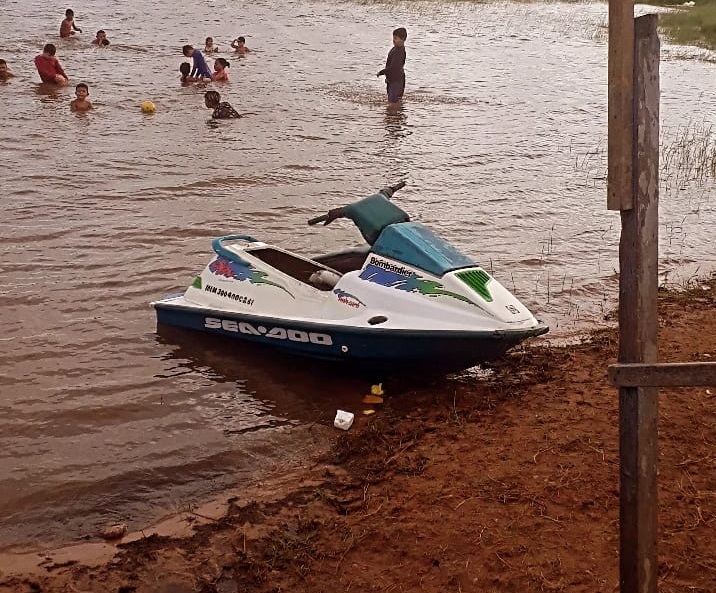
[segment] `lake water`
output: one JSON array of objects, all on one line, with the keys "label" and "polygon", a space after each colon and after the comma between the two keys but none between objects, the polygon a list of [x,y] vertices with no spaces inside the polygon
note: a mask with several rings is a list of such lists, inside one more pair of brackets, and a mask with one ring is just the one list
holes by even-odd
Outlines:
[{"label": "lake water", "polygon": [[[619,215],[606,210],[606,4],[442,3],[436,2],[358,3],[275,0],[237,4],[228,0],[205,0],[189,3],[98,0],[73,6],[83,34],[66,42],[57,38],[65,4],[6,0],[0,19],[0,53],[18,77],[1,85],[0,310],[0,549],[21,549],[76,539],[110,519],[136,526],[247,478],[310,445],[310,423],[329,424],[337,407],[355,405],[370,386],[366,379],[177,331],[157,332],[149,301],[183,289],[210,259],[212,237],[243,232],[309,255],[359,243],[359,234],[344,223],[309,229],[305,220],[403,178],[409,184],[395,199],[415,219],[427,223],[489,269],[561,337],[598,325],[615,300]],[[716,216],[712,178],[696,167],[700,154],[713,149],[712,124],[716,98],[710,91],[715,66],[707,53],[662,44],[662,133],[665,159],[661,200],[661,260],[665,281],[677,284],[716,268],[713,232]],[[231,82],[215,88],[246,118],[213,126],[200,88],[179,86],[182,44],[201,46],[209,34],[223,51],[235,36],[244,35],[253,53],[241,60],[229,53]],[[377,79],[397,26],[407,26],[407,92],[401,110],[387,111],[382,80]],[[73,84],[53,92],[41,87],[31,58],[51,41]],[[88,83],[95,110],[83,116],[70,113],[69,102],[79,81]],[[89,43],[97,29],[105,29],[112,45],[100,50]],[[158,105],[154,116],[139,112],[144,99]]]}]

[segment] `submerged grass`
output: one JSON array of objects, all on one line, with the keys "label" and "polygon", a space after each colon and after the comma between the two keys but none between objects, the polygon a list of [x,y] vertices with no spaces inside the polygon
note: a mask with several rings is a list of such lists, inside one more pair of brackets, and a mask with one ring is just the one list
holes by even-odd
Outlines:
[{"label": "submerged grass", "polygon": [[705,121],[701,122],[690,121],[686,125],[678,127],[670,136],[670,141],[666,141],[663,132],[661,140],[661,161],[662,179],[668,188],[671,184],[682,186],[690,182],[703,183],[709,179],[716,178],[716,131],[711,124]]}]

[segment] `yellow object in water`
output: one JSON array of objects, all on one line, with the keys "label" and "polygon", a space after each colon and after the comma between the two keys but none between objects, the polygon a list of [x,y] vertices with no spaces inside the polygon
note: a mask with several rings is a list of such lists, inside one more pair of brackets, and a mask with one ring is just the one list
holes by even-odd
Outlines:
[{"label": "yellow object in water", "polygon": [[153,113],[156,111],[156,107],[154,103],[150,101],[144,101],[141,105],[141,111],[144,113]]},{"label": "yellow object in water", "polygon": [[380,384],[372,385],[371,388],[371,394],[380,396],[384,395],[384,393],[382,389],[382,383],[378,383]]}]

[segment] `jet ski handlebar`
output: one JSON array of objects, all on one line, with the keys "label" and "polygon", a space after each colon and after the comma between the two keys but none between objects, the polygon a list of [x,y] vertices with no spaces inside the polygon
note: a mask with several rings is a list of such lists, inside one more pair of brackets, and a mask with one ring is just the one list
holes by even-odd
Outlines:
[{"label": "jet ski handlebar", "polygon": [[387,196],[386,197],[390,198],[397,191],[405,187],[406,183],[405,181],[400,181],[400,182],[382,189],[380,192]]},{"label": "jet ski handlebar", "polygon": [[[308,220],[308,225],[314,225],[323,222],[325,226],[336,219],[344,216],[343,206],[331,210],[326,214],[315,217]],[[383,194],[386,198],[390,199],[394,193],[406,185],[406,181],[401,181],[391,186],[388,186],[380,190],[379,193]]]}]

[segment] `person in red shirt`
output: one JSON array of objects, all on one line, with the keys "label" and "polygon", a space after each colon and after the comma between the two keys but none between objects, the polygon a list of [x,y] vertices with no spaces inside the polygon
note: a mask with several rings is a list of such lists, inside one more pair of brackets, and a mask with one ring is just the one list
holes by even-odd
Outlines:
[{"label": "person in red shirt", "polygon": [[68,78],[59,61],[55,56],[56,48],[53,44],[46,44],[43,49],[43,53],[35,57],[34,61],[42,82],[64,86],[68,83]]}]

